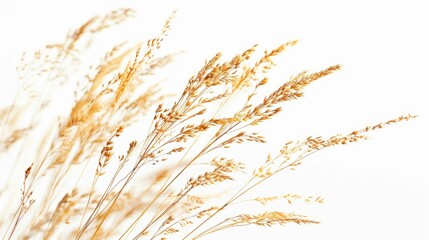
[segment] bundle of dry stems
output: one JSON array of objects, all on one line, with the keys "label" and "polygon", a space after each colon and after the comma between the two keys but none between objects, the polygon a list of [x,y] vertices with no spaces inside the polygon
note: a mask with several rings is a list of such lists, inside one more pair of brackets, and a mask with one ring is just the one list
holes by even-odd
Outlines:
[{"label": "bundle of dry stems", "polygon": [[[1,212],[0,231],[4,239],[199,239],[225,229],[248,225],[267,226],[290,224],[318,224],[318,222],[296,213],[279,211],[247,212],[234,214],[243,201],[266,205],[281,200],[291,203],[298,200],[321,203],[324,198],[286,193],[276,196],[246,198],[247,194],[279,173],[295,169],[305,158],[325,148],[359,141],[367,138],[366,133],[394,123],[408,120],[415,117],[408,115],[347,133],[326,137],[309,137],[303,140],[286,142],[282,148],[261,160],[255,168],[247,168],[245,160],[228,157],[229,147],[236,151],[247,144],[258,146],[266,142],[263,135],[254,131],[256,125],[265,124],[282,110],[283,103],[303,97],[302,91],[307,85],[341,69],[338,64],[315,72],[304,71],[292,77],[265,97],[260,93],[268,84],[267,72],[273,67],[276,56],[295,45],[297,41],[287,42],[270,51],[265,51],[261,58],[254,60],[257,45],[224,61],[220,53],[206,62],[196,75],[191,77],[183,91],[171,105],[161,104],[172,96],[160,94],[161,85],[146,80],[173,60],[174,54],[157,57],[157,52],[168,33],[172,16],[168,19],[158,36],[139,46],[116,45],[76,83],[75,71],[88,68],[82,59],[97,34],[121,23],[133,15],[133,9],[120,9],[104,15],[92,18],[67,36],[64,42],[47,46],[33,54],[24,54],[17,68],[21,88],[10,106],[0,111],[1,128],[0,133],[1,165],[13,161],[0,193]],[[140,120],[150,123],[141,138],[127,143],[128,148],[121,150],[123,134]],[[66,88],[74,103],[58,108],[48,90]],[[233,180],[241,180],[220,197],[211,191],[203,191]],[[21,186],[15,184],[19,178]]]}]

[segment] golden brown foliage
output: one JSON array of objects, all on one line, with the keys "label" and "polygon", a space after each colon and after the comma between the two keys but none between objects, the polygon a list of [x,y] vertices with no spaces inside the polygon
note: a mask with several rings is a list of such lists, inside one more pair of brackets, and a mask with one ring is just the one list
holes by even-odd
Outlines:
[{"label": "golden brown foliage", "polygon": [[[245,195],[254,190],[263,182],[287,169],[295,169],[305,158],[325,148],[365,140],[368,132],[416,117],[411,115],[403,116],[345,134],[338,134],[330,137],[312,136],[302,140],[288,142],[276,153],[268,154],[264,161],[228,158],[228,149],[239,151],[247,144],[258,146],[267,142],[264,136],[256,131],[254,126],[263,124],[281,112],[283,103],[303,97],[303,90],[310,84],[339,70],[339,64],[314,72],[304,71],[292,77],[265,96],[261,96],[260,89],[267,86],[269,79],[266,74],[275,64],[275,58],[298,42],[290,41],[264,53],[261,58],[255,60],[253,56],[257,49],[256,45],[225,61],[220,52],[205,63],[196,75],[192,76],[176,101],[167,107],[160,102],[170,96],[158,94],[162,83],[148,83],[144,77],[154,74],[154,69],[161,69],[172,60],[172,55],[155,57],[169,31],[173,15],[166,22],[159,35],[142,45],[129,47],[122,43],[112,47],[96,66],[92,67],[73,92],[74,100],[64,115],[56,115],[50,130],[40,134],[42,115],[46,114],[51,98],[37,88],[28,93],[26,101],[39,100],[37,104],[31,106],[34,110],[31,120],[23,125],[17,120],[26,117],[22,106],[15,102],[9,107],[0,111],[1,128],[0,143],[3,159],[8,153],[19,152],[15,160],[18,170],[26,166],[20,194],[8,202],[2,198],[15,191],[9,187],[0,190],[2,221],[0,231],[4,239],[106,239],[110,238],[135,239],[199,238],[224,229],[249,225],[268,227],[275,225],[320,223],[299,214],[268,210],[258,213],[230,214],[245,202],[259,203],[267,208],[273,201],[285,200],[290,204],[299,199],[305,202],[322,203],[323,197],[303,197],[297,194],[290,194],[244,199]],[[18,71],[19,80],[31,88],[33,76],[43,76],[53,89],[60,88],[62,84],[52,82],[59,81],[64,84],[72,80],[73,66],[82,68],[81,55],[91,46],[88,42],[100,32],[121,23],[134,14],[132,9],[121,9],[89,20],[75,30],[61,43],[49,45],[31,56],[23,55]],[[146,134],[123,145],[124,135],[139,120],[151,121]],[[236,180],[240,179],[240,185],[233,187],[223,194],[214,188]],[[248,169],[245,164],[251,161],[259,163],[255,169]],[[14,184],[15,168],[7,181]],[[32,148],[26,148],[25,144],[31,144]],[[11,203],[13,208],[3,207]]]}]

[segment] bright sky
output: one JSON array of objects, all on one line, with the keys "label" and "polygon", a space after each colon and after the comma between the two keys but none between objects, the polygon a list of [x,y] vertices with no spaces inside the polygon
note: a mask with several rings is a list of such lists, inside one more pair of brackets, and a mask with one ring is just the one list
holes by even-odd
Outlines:
[{"label": "bright sky", "polygon": [[272,138],[282,142],[291,138],[322,134],[329,135],[352,130],[410,113],[420,115],[418,119],[373,133],[370,140],[353,145],[333,149],[314,156],[295,172],[278,179],[267,187],[268,192],[281,194],[291,192],[307,195],[323,195],[327,201],[323,205],[303,207],[305,213],[323,222],[317,226],[289,226],[265,229],[253,228],[235,229],[214,235],[212,239],[357,239],[429,239],[429,201],[428,168],[429,154],[428,107],[429,73],[428,2],[423,0],[395,1],[380,0],[342,1],[338,0],[266,1],[223,0],[155,1],[115,1],[111,0],[77,1],[12,1],[0,0],[0,67],[2,74],[0,81],[0,106],[4,106],[11,99],[14,86],[14,68],[21,52],[61,40],[68,30],[86,20],[94,14],[100,14],[115,7],[132,6],[138,10],[139,18],[126,26],[119,38],[144,39],[157,33],[165,19],[174,7],[178,9],[171,34],[165,43],[165,52],[186,51],[172,67],[170,73],[176,77],[170,86],[181,87],[189,76],[197,72],[204,61],[219,50],[230,56],[259,42],[261,50],[273,48],[285,41],[299,39],[300,43],[277,61],[278,65],[273,76],[281,81],[302,70],[318,70],[337,63],[343,65],[343,70],[309,87],[304,98],[289,105],[284,114],[266,128]]}]

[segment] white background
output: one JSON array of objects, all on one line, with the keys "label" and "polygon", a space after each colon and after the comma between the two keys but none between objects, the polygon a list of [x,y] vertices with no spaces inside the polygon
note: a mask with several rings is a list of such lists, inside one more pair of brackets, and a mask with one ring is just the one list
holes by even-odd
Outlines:
[{"label": "white background", "polygon": [[171,33],[164,46],[165,52],[187,50],[170,69],[175,77],[172,86],[183,87],[187,78],[198,71],[204,60],[221,50],[229,57],[259,42],[261,50],[273,48],[284,41],[300,39],[300,43],[277,61],[279,66],[275,71],[275,80],[281,81],[304,69],[317,70],[338,63],[343,65],[343,70],[309,87],[304,98],[288,105],[288,109],[266,129],[274,141],[281,143],[289,139],[311,135],[330,135],[355,129],[410,113],[420,115],[418,119],[372,133],[369,141],[325,151],[313,157],[296,171],[265,186],[272,193],[297,193],[305,195],[323,195],[327,202],[322,205],[304,207],[305,213],[323,222],[316,226],[299,226],[289,225],[284,227],[235,229],[214,235],[213,239],[344,239],[429,239],[428,138],[428,41],[428,3],[422,0],[394,1],[372,0],[350,1],[329,0],[321,1],[244,1],[240,0],[194,1],[159,1],[155,4],[143,1],[10,1],[0,0],[0,100],[2,107],[8,102],[15,87],[13,76],[14,67],[21,51],[35,49],[49,43],[60,41],[67,31],[95,14],[100,14],[120,6],[131,6],[136,8],[140,17],[126,28],[122,37],[139,39],[156,34],[173,8],[179,9]]}]

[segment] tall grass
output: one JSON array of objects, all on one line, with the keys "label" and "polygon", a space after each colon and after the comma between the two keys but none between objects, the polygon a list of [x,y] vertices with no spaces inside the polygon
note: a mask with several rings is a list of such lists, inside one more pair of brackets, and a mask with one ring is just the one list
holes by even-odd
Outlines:
[{"label": "tall grass", "polygon": [[[292,40],[256,56],[260,51],[256,45],[226,60],[220,52],[206,61],[178,94],[164,94],[162,82],[147,81],[174,60],[174,54],[159,56],[159,50],[170,29],[173,16],[167,19],[159,35],[140,45],[119,44],[111,47],[95,66],[88,66],[83,60],[86,52],[90,51],[92,39],[102,32],[127,20],[133,13],[133,9],[121,9],[90,19],[68,35],[63,42],[49,45],[36,52],[24,54],[16,70],[21,86],[12,105],[0,110],[0,166],[8,173],[0,190],[0,232],[3,239],[200,239],[222,230],[248,225],[267,226],[292,224],[319,224],[317,220],[293,212],[269,208],[270,204],[276,201],[322,203],[324,198],[317,196],[304,196],[279,190],[278,195],[253,197],[250,193],[258,189],[263,183],[275,180],[274,176],[296,169],[305,159],[326,148],[365,140],[369,132],[416,117],[408,115],[333,136],[310,136],[304,139],[285,142],[281,148],[262,159],[242,159],[231,153],[243,151],[246,147],[263,148],[267,141],[257,127],[266,125],[281,112],[284,103],[302,98],[305,87],[340,70],[340,64],[313,71],[302,71],[291,77],[277,88],[271,90],[267,73],[275,66],[275,58],[299,42]],[[267,208],[261,211],[243,211],[242,204],[250,204]],[[138,139],[130,140],[128,136],[135,130],[135,126],[148,126],[139,132]]]}]

